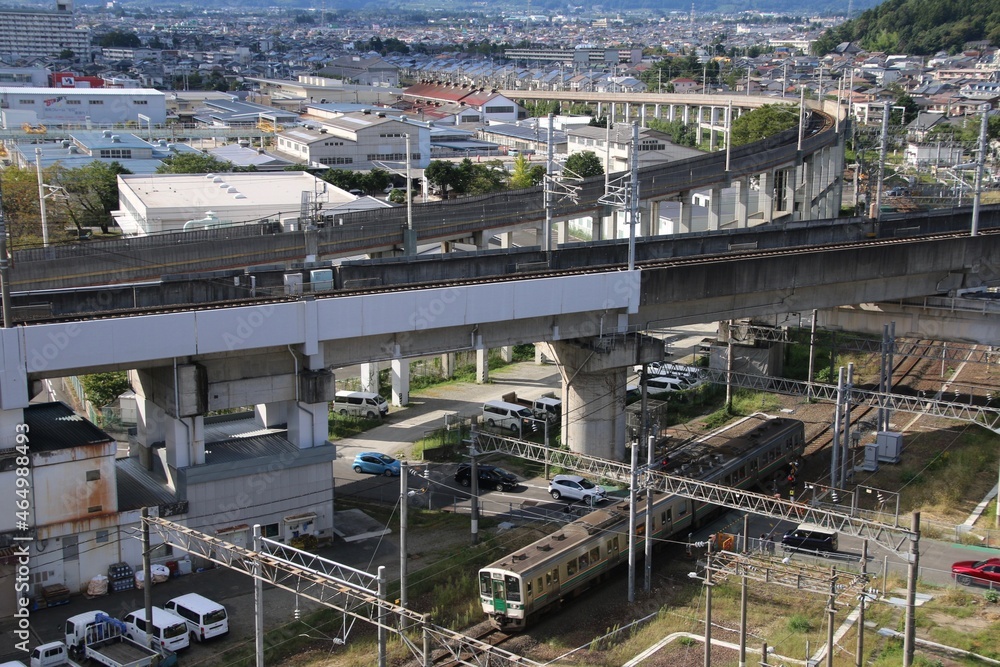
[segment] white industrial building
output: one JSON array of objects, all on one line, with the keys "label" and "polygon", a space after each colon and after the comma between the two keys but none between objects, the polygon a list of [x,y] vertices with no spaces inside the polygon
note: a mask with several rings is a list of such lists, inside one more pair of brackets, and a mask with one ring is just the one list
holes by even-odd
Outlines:
[{"label": "white industrial building", "polygon": [[292,161],[314,167],[327,166],[333,168],[357,170],[369,170],[377,167],[388,168],[388,162],[394,168],[404,167],[406,160],[406,136],[410,134],[410,151],[411,169],[424,168],[429,165],[431,152],[430,139],[431,131],[428,124],[411,121],[377,110],[367,110],[325,119],[315,125],[292,129],[276,134],[275,153]]},{"label": "white industrial building", "polygon": [[283,172],[267,173],[240,172],[212,174],[174,174],[122,175],[118,177],[120,209],[111,214],[126,235],[141,236],[165,232],[189,231],[233,225],[260,223],[270,221],[281,222],[285,229],[297,227],[305,203],[308,212],[328,216],[337,213],[390,205],[369,197],[357,197],[306,172]]},{"label": "white industrial building", "polygon": [[4,128],[19,127],[26,123],[32,125],[85,124],[101,125],[120,124],[128,122],[140,123],[139,115],[143,115],[142,124],[164,124],[166,120],[166,98],[163,92],[152,89],[0,87],[0,117]]}]

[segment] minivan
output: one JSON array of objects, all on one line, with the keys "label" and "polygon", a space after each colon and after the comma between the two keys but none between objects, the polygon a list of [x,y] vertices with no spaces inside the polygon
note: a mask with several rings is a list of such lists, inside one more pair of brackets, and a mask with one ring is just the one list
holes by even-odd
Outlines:
[{"label": "minivan", "polygon": [[680,378],[667,376],[655,376],[647,379],[647,392],[651,395],[670,392],[683,391],[692,387],[686,380]]},{"label": "minivan", "polygon": [[190,593],[173,598],[164,604],[164,608],[176,614],[185,620],[191,638],[199,642],[214,637],[228,634],[229,630],[228,615],[224,606],[196,593]]},{"label": "minivan", "polygon": [[782,545],[785,550],[806,550],[811,551],[834,552],[838,550],[838,536],[836,532],[818,525],[809,523],[802,523],[796,529],[786,532],[782,538]]},{"label": "minivan", "polygon": [[370,419],[384,418],[389,410],[388,404],[383,397],[376,393],[372,392],[348,391],[339,391],[335,393],[334,404],[334,410],[343,416],[352,415]]},{"label": "minivan", "polygon": [[144,645],[150,645],[154,648],[160,646],[175,652],[189,647],[189,634],[186,621],[178,615],[159,607],[152,607],[152,617],[153,635],[151,644],[147,643],[146,620],[146,613],[144,608],[127,614],[124,618],[128,638]]},{"label": "minivan", "polygon": [[511,433],[519,435],[536,430],[537,426],[533,412],[528,408],[517,404],[501,401],[487,401],[483,407],[483,422],[490,427],[510,430]]}]

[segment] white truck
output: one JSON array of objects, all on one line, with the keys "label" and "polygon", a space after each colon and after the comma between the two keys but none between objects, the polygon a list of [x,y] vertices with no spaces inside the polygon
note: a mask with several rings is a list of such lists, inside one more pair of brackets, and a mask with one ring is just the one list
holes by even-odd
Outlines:
[{"label": "white truck", "polygon": [[[92,611],[79,614],[67,619],[65,629],[65,646],[76,655],[110,667],[149,667],[159,664],[161,655],[156,651],[133,641],[125,637],[125,624],[102,611]],[[49,663],[43,663],[37,667],[49,667]]]}]

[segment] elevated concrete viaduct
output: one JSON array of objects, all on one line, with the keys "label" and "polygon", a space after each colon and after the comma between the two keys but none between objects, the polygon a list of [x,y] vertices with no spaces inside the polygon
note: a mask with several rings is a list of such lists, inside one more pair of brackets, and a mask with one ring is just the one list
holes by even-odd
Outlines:
[{"label": "elevated concrete viaduct", "polygon": [[[844,132],[834,119],[845,112],[833,102],[812,105],[807,132],[800,142],[798,129],[791,129],[752,144],[640,170],[641,222],[637,234],[647,237],[692,231],[693,195],[698,191],[708,192],[708,231],[745,227],[779,220],[798,221],[835,217],[840,212]],[[297,263],[365,254],[372,256],[401,254],[408,232],[405,206],[345,214],[300,231],[280,232],[266,224],[88,243],[72,246],[16,251],[10,274],[12,291],[73,287],[155,279],[162,276],[265,265],[285,267]],[[508,240],[512,231],[540,226],[546,217],[541,187],[417,205],[413,209],[413,231],[419,243],[466,241],[484,250],[496,234]],[[567,240],[567,224],[570,219],[590,218],[594,241],[628,236],[616,210],[599,202],[605,187],[603,175],[583,180],[577,201],[560,200],[553,213],[553,231],[559,245]],[[733,220],[723,218],[720,206],[722,189],[739,182],[739,196]],[[736,97],[732,103],[751,107],[775,102],[770,98]],[[676,208],[675,219],[662,223],[661,204]],[[191,219],[206,215],[195,199],[190,204]],[[756,201],[750,198],[751,183],[756,184]]]},{"label": "elevated concrete viaduct", "polygon": [[[564,372],[565,439],[572,449],[610,458],[621,453],[625,429],[611,416],[619,401],[599,378],[603,370],[647,361],[663,352],[631,332],[662,326],[774,314],[855,303],[888,301],[974,287],[997,280],[996,257],[1000,257],[1000,233],[990,230],[976,237],[875,239],[851,244],[652,263],[632,271],[616,268],[455,284],[291,300],[266,304],[14,327],[1,330],[0,405],[6,425],[15,423],[27,401],[30,380],[108,369],[137,369],[138,382],[153,422],[162,411],[177,449],[174,461],[199,460],[197,412],[208,407],[242,407],[254,401],[264,422],[282,415],[301,448],[314,446],[326,437],[326,406],[332,381],[324,369],[373,361],[400,362],[408,358],[459,350],[478,350],[529,342],[550,342]],[[13,437],[14,427],[3,430],[4,445]],[[158,432],[159,426],[146,423],[146,432]]]}]

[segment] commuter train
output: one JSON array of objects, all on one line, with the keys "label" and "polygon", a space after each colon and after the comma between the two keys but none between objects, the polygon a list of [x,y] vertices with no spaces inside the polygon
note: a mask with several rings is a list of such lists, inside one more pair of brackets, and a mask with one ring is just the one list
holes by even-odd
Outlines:
[{"label": "commuter train", "polygon": [[[626,499],[587,514],[551,534],[479,570],[480,597],[483,610],[498,628],[508,631],[524,630],[545,610],[607,576],[615,566],[628,560],[628,503]],[[677,447],[658,462],[659,470],[665,473],[748,490],[758,484],[769,491],[772,480],[788,473],[791,463],[803,454],[805,441],[804,426],[801,421],[756,413],[715,433]],[[719,508],[682,497],[654,492],[652,539],[665,539],[696,527]],[[637,509],[636,547],[640,556],[644,552],[646,503],[645,496]]]}]

